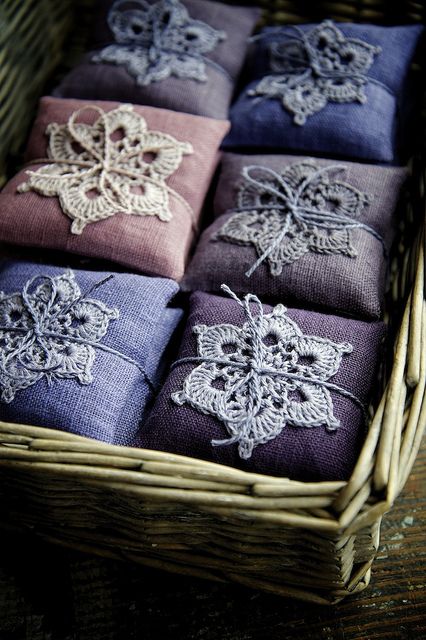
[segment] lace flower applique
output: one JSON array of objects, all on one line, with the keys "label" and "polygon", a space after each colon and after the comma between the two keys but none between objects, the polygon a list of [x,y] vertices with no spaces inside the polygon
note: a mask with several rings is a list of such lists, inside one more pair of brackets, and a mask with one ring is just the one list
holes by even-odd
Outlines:
[{"label": "lace flower applique", "polygon": [[243,245],[253,245],[259,257],[246,275],[250,275],[267,259],[272,276],[280,275],[284,266],[295,262],[309,252],[325,254],[340,254],[355,258],[357,254],[351,243],[350,231],[354,228],[362,228],[382,242],[382,238],[373,229],[356,219],[370,201],[369,197],[349,184],[334,178],[331,174],[345,170],[344,165],[331,165],[320,168],[312,161],[303,161],[288,166],[280,174],[269,168],[253,165],[244,168],[242,172],[244,180],[238,194],[236,213],[230,217],[216,234],[215,239]]},{"label": "lace flower applique", "polygon": [[[73,222],[71,228],[72,234],[81,234],[86,225],[108,218],[118,213],[142,216],[158,216],[161,221],[169,221],[172,217],[169,205],[169,195],[182,202],[192,216],[192,211],[184,199],[166,184],[166,179],[177,170],[181,163],[184,155],[193,153],[192,146],[186,142],[179,142],[168,134],[149,130],[143,117],[136,113],[131,105],[124,105],[107,112],[94,105],[81,108],[73,113],[66,124],[50,123],[45,131],[49,138],[47,158],[39,161],[49,163],[34,171],[26,171],[30,179],[18,186],[18,192],[34,191],[45,196],[57,196],[63,211]],[[79,116],[89,110],[99,113],[99,117],[92,125],[76,121]]]},{"label": "lace flower applique", "polygon": [[21,293],[5,294],[0,291],[0,400],[6,403],[12,402],[17,392],[30,386],[44,378],[50,383],[56,380],[75,380],[84,385],[90,384],[93,380],[91,371],[95,358],[95,348],[99,342],[107,333],[110,321],[119,318],[118,310],[109,308],[102,302],[82,295],[72,271],[68,271],[58,277],[36,276],[27,281]]},{"label": "lace flower applique", "polygon": [[143,0],[116,0],[112,6],[108,16],[108,24],[114,36],[116,44],[109,45],[91,59],[95,63],[111,63],[124,66],[139,86],[146,86],[173,76],[204,82],[208,79],[205,72],[205,62],[212,62],[204,58],[204,54],[211,52],[227,36],[224,32],[215,29],[202,21],[191,19],[184,5],[177,0],[160,0],[151,4]]},{"label": "lace flower applique", "polygon": [[214,416],[226,426],[230,439],[211,442],[215,446],[237,444],[240,458],[249,459],[255,447],[276,438],[287,425],[295,427],[308,427],[325,426],[330,432],[339,428],[339,420],[334,416],[331,389],[349,397],[359,404],[358,399],[347,391],[327,381],[338,372],[343,355],[351,353],[354,347],[348,343],[337,344],[328,339],[304,335],[296,323],[287,316],[285,307],[279,303],[270,314],[264,314],[262,305],[256,296],[249,294],[242,301],[223,284],[223,288],[244,310],[247,320],[242,327],[226,324],[210,326],[196,325],[193,330],[197,337],[198,356],[177,361],[176,365],[190,361],[198,364],[184,380],[182,390],[172,394],[173,401],[179,405],[188,404],[198,411]]},{"label": "lace flower applique", "polygon": [[299,125],[303,125],[308,117],[323,109],[329,102],[348,103],[357,101],[362,104],[367,100],[363,87],[369,80],[367,74],[381,48],[369,44],[359,39],[345,37],[341,31],[330,21],[326,20],[307,33],[294,26],[295,37],[288,36],[288,41],[273,42],[269,44],[272,75],[266,75],[248,95],[280,99],[283,105],[294,117],[294,122]]}]

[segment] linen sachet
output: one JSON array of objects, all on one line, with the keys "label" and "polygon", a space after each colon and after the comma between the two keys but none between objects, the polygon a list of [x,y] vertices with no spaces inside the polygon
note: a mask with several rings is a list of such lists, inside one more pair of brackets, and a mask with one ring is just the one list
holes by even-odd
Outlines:
[{"label": "linen sachet", "polygon": [[407,174],[406,169],[292,156],[224,154],[214,202],[215,220],[204,232],[182,283],[183,290],[218,291],[222,282],[226,282],[234,291],[241,293],[249,291],[272,300],[284,300],[288,303],[337,311],[349,315],[379,318],[382,313],[389,251],[394,235],[398,197]]},{"label": "linen sachet", "polygon": [[89,257],[104,258],[148,274],[180,279],[183,274],[188,252],[197,229],[200,212],[218,157],[218,148],[229,124],[225,122],[159,109],[106,102],[88,102],[47,98],[42,99],[26,152],[27,165],[6,186],[0,196],[0,241],[19,245],[57,249]]},{"label": "linen sachet", "polygon": [[93,27],[91,49],[82,60],[63,80],[53,94],[57,96],[90,99],[104,99],[151,105],[226,120],[235,84],[245,57],[249,38],[260,13],[255,7],[232,6],[207,0],[125,0],[99,2],[99,11]]},{"label": "linen sachet", "polygon": [[127,274],[110,274],[17,262],[5,261],[0,267],[0,420],[54,428],[115,444],[126,445],[132,442],[152,400],[159,378],[164,351],[182,314],[179,309],[167,308],[178,287],[172,280]]},{"label": "linen sachet", "polygon": [[407,83],[409,68],[423,28],[419,26],[385,27],[361,24],[335,24],[327,20],[321,23],[277,28],[266,27],[260,34],[251,66],[251,79],[231,110],[232,129],[224,144],[228,147],[266,147],[391,163],[397,161],[399,149],[405,141],[405,125],[413,100],[413,87]]},{"label": "linen sachet", "polygon": [[342,480],[349,478],[365,437],[365,413],[370,390],[374,380],[384,332],[383,322],[370,323],[302,310],[286,309],[281,303],[274,307],[264,305],[252,294],[239,299],[228,289],[228,298],[197,292],[192,295],[190,313],[180,352],[147,420],[141,427],[135,442],[138,446],[191,456],[259,473],[281,476],[303,481]]}]

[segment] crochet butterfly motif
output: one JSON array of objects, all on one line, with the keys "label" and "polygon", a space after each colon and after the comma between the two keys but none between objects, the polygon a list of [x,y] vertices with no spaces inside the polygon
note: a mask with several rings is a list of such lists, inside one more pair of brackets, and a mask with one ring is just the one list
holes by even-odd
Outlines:
[{"label": "crochet butterfly motif", "polygon": [[107,333],[110,321],[119,318],[118,310],[109,308],[101,301],[82,295],[72,271],[68,271],[58,277],[36,276],[27,281],[21,293],[5,294],[0,291],[0,400],[6,403],[12,402],[17,392],[30,386],[44,378],[50,383],[56,380],[75,380],[86,386],[92,382],[92,368],[95,358],[95,348],[99,342]]},{"label": "crochet butterfly motif", "polygon": [[236,212],[222,226],[214,238],[237,244],[254,246],[259,257],[246,275],[250,275],[266,260],[272,276],[280,275],[284,266],[295,262],[309,252],[325,254],[340,254],[355,258],[357,254],[351,243],[351,228],[362,228],[383,242],[379,235],[371,228],[356,219],[370,201],[369,197],[351,185],[335,178],[332,174],[346,170],[343,165],[331,165],[320,168],[312,161],[303,161],[287,166],[280,174],[267,167],[252,165],[244,168],[242,174],[244,181],[238,193]]},{"label": "crochet butterfly motif", "polygon": [[287,316],[285,307],[279,303],[269,314],[265,314],[258,298],[250,293],[241,301],[226,285],[221,286],[244,310],[247,320],[241,327],[225,324],[209,326],[197,325],[193,330],[197,338],[198,357],[181,359],[176,364],[192,361],[198,364],[184,380],[183,389],[172,395],[173,401],[179,405],[188,404],[196,410],[213,416],[223,423],[230,436],[227,440],[212,440],[213,446],[237,444],[240,458],[249,459],[255,447],[276,438],[287,425],[295,427],[309,427],[324,426],[331,431],[338,428],[340,422],[334,415],[331,388],[351,397],[350,393],[328,382],[338,372],[343,355],[351,353],[354,347],[348,343],[338,344],[320,337],[304,335],[298,325]]},{"label": "crochet butterfly motif", "polygon": [[112,6],[108,16],[108,24],[114,36],[116,43],[108,46],[92,58],[93,63],[111,63],[125,67],[129,74],[134,77],[137,85],[146,86],[173,76],[204,82],[208,79],[205,72],[206,60],[203,55],[210,52],[226,37],[225,32],[216,30],[204,22],[190,18],[187,9],[177,0],[160,0],[151,4],[143,0],[117,0]]},{"label": "crochet butterfly motif", "polygon": [[[62,211],[72,220],[71,233],[81,234],[86,225],[108,218],[118,213],[142,216],[156,216],[164,222],[172,218],[169,203],[170,195],[181,202],[193,215],[188,203],[176,192],[167,185],[166,179],[177,170],[181,163],[184,155],[193,153],[192,146],[186,142],[180,142],[168,134],[156,131],[149,131],[145,119],[134,111],[132,105],[124,105],[105,113],[100,107],[92,105],[76,110],[65,124],[50,123],[46,130],[49,140],[46,159],[39,161],[48,163],[35,171],[27,171],[28,181],[19,185],[18,192],[35,191],[43,196],[58,197]],[[87,111],[95,111],[99,116],[93,124],[77,122],[78,118]]]},{"label": "crochet butterfly motif", "polygon": [[347,38],[331,21],[326,20],[307,33],[298,27],[290,27],[296,35],[284,34],[289,38],[285,41],[271,42],[269,46],[272,75],[266,75],[248,95],[280,99],[284,108],[294,116],[294,124],[305,125],[306,119],[324,108],[328,102],[347,103],[356,101],[362,104],[367,100],[364,89],[365,84],[369,81],[367,74],[381,48],[367,43],[359,39]]}]

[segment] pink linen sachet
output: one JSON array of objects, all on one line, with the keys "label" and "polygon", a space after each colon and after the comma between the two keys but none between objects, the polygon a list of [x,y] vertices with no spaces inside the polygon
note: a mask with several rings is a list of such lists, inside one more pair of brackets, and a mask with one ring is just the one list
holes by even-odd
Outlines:
[{"label": "pink linen sachet", "polygon": [[26,152],[26,165],[6,186],[0,196],[0,241],[12,244],[59,250],[89,257],[107,259],[141,272],[180,280],[184,272],[188,254],[197,229],[203,202],[218,160],[218,149],[229,127],[229,122],[149,107],[99,101],[91,102],[44,97],[41,101]]}]

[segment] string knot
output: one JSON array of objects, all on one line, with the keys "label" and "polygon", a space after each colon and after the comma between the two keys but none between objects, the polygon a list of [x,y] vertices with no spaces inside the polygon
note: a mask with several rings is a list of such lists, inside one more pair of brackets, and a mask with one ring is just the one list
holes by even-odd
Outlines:
[{"label": "string knot", "polygon": [[304,335],[298,325],[286,315],[286,310],[281,304],[274,307],[271,313],[265,314],[260,300],[252,294],[247,294],[242,300],[226,286],[221,288],[243,309],[246,321],[239,327],[228,323],[210,326],[198,325],[193,329],[197,337],[197,356],[183,358],[175,362],[174,366],[190,363],[196,365],[184,380],[182,390],[172,394],[173,401],[179,405],[187,404],[202,413],[212,415],[223,423],[229,435],[226,440],[212,440],[212,446],[237,444],[240,458],[250,459],[254,448],[276,438],[286,426],[303,427],[325,426],[329,432],[337,429],[340,423],[334,412],[331,390],[355,402],[364,414],[365,409],[361,401],[349,391],[329,381],[339,370],[343,356],[352,352],[353,346],[347,342],[339,344],[321,337]]},{"label": "string knot", "polygon": [[266,259],[269,263],[271,275],[280,275],[284,266],[293,263],[309,251],[330,254],[341,254],[354,258],[357,254],[352,245],[350,231],[354,229],[362,229],[378,240],[386,253],[384,240],[377,231],[357,218],[370,203],[372,198],[346,182],[336,179],[333,174],[345,171],[345,165],[333,164],[320,167],[310,160],[290,164],[280,173],[270,168],[258,165],[245,166],[242,171],[243,182],[238,194],[237,207],[231,210],[233,214],[216,233],[216,238],[241,245],[254,245],[259,257],[246,273],[249,278]]}]

